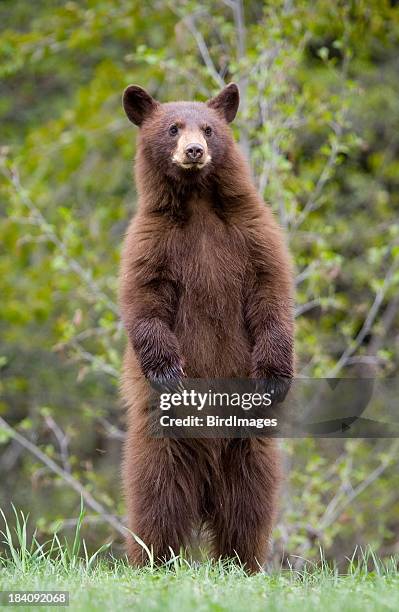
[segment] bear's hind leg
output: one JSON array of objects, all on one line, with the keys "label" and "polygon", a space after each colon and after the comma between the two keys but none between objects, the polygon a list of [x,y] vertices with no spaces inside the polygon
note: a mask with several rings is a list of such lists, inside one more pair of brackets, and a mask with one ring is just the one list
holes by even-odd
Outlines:
[{"label": "bear's hind leg", "polygon": [[[193,466],[188,465],[188,457],[179,441],[160,439],[139,438],[127,440],[125,450],[124,473],[124,484],[127,507],[129,529],[143,541],[153,553],[155,562],[163,562],[171,557],[171,548],[175,554],[179,554],[180,549],[188,546],[191,534],[198,517],[197,487],[195,481],[195,472]],[[141,566],[148,562],[147,554],[140,544],[129,534],[127,540],[128,557],[132,564]]]},{"label": "bear's hind leg", "polygon": [[273,524],[276,512],[276,496],[280,479],[280,474],[277,460],[278,456],[274,441],[269,439],[237,439],[228,441],[222,454],[218,480],[219,484],[214,490],[215,508],[210,525],[213,544],[214,558],[238,558],[248,572],[260,571],[266,561]]}]

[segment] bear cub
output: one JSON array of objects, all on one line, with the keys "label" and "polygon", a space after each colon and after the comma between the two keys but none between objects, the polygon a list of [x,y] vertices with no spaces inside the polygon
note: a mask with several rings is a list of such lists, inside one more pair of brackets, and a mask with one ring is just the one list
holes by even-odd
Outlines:
[{"label": "bear cub", "polygon": [[[150,383],[177,384],[184,378],[252,378],[276,384],[293,377],[293,281],[291,264],[282,233],[270,210],[258,195],[247,164],[236,143],[228,124],[234,120],[239,104],[239,90],[233,83],[207,102],[158,102],[139,86],[128,86],[122,99],[128,119],[139,127],[135,172],[139,206],[127,232],[121,263],[120,288],[121,315],[128,337],[122,380],[122,394],[127,410],[128,431],[125,443],[123,473],[129,529],[154,550],[155,560],[163,561],[188,546],[196,530],[201,528],[209,543],[213,558],[238,558],[249,572],[257,571],[266,562],[280,478],[278,453],[274,440],[266,438],[220,439],[176,439],[151,437],[148,428]],[[130,535],[127,542],[129,559],[139,566],[147,561],[142,547]]]}]

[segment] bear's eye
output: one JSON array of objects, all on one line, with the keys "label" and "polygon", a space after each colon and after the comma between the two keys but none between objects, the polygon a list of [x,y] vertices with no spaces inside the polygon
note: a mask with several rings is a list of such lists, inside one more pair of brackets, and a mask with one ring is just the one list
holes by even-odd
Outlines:
[{"label": "bear's eye", "polygon": [[178,128],[177,125],[173,124],[175,125],[170,126],[169,130],[169,134],[172,136],[176,136],[178,132]]},{"label": "bear's eye", "polygon": [[208,137],[210,137],[212,134],[212,128],[209,126],[207,126],[204,131],[205,135]]}]

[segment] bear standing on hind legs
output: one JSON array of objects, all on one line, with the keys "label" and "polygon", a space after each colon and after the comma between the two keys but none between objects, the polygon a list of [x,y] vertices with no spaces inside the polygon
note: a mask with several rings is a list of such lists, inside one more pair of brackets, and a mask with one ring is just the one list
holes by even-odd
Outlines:
[{"label": "bear standing on hind legs", "polygon": [[[238,557],[248,571],[257,571],[265,562],[274,518],[279,481],[279,461],[274,439],[153,439],[148,432],[148,402],[151,382],[176,384],[185,376],[192,378],[244,378],[267,379],[277,387],[293,376],[293,338],[292,269],[282,234],[271,212],[256,192],[247,164],[234,141],[229,124],[235,117],[239,102],[237,85],[231,84],[206,103],[188,102],[158,103],[141,87],[129,86],[124,93],[123,104],[128,118],[139,127],[136,166],[136,183],[139,196],[138,210],[128,230],[122,258],[120,285],[120,301],[122,317],[129,339],[124,361],[122,392],[128,411],[128,427],[123,470],[129,529],[154,550],[155,560],[162,560],[186,547],[195,528],[203,524],[210,536],[213,558]],[[128,555],[133,564],[146,563],[145,553],[132,537],[128,537]]]}]

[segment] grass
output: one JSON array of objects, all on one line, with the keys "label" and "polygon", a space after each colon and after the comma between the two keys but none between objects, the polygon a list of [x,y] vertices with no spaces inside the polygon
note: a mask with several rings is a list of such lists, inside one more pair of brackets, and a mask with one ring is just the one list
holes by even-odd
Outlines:
[{"label": "grass", "polygon": [[[70,592],[70,610],[87,612],[109,610],[178,611],[242,611],[246,612],[295,610],[333,612],[399,610],[399,577],[396,560],[392,558],[384,563],[375,557],[371,550],[352,556],[347,574],[341,575],[322,559],[318,565],[307,563],[302,571],[282,570],[273,574],[260,574],[249,577],[236,562],[190,563],[182,557],[171,554],[170,562],[161,567],[154,567],[149,550],[149,566],[140,570],[131,568],[124,559],[115,559],[105,545],[93,555],[88,554],[81,532],[84,513],[82,507],[73,542],[69,544],[56,534],[46,543],[40,545],[35,536],[28,538],[27,519],[15,510],[15,525],[11,528],[2,514],[5,527],[2,533],[5,552],[0,558],[0,590],[65,590]],[[49,610],[54,608],[39,606],[24,606],[24,610]]]}]

